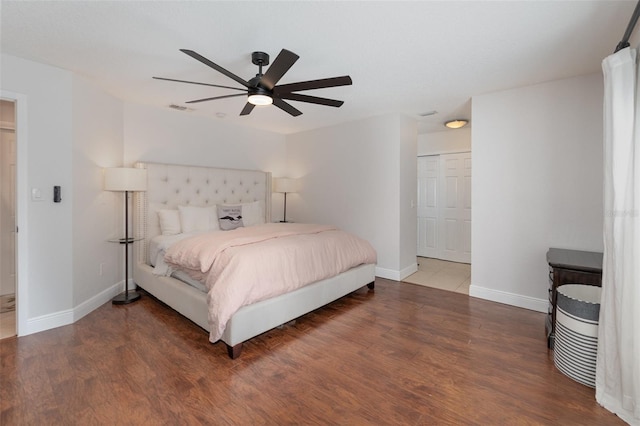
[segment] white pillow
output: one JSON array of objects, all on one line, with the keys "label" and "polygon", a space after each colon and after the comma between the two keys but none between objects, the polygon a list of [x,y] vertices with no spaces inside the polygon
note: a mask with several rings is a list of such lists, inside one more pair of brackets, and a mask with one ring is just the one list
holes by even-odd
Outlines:
[{"label": "white pillow", "polygon": [[265,219],[263,210],[260,201],[254,201],[256,202],[242,204],[242,210],[243,222],[245,227],[252,226],[265,223]]},{"label": "white pillow", "polygon": [[263,210],[260,201],[250,202],[252,203],[230,204],[224,204],[221,206],[228,207],[233,207],[240,206],[242,210],[241,209],[242,222],[244,227],[252,226],[265,223],[265,220]]},{"label": "white pillow", "polygon": [[[215,206],[208,207],[186,206],[178,206],[182,231],[186,233],[197,231],[207,231],[212,229],[218,229],[217,224],[217,218]],[[212,221],[212,217],[216,217],[216,221]]]},{"label": "white pillow", "polygon": [[178,210],[162,209],[158,211],[159,222],[162,235],[175,235],[181,233],[181,224],[179,212]]}]

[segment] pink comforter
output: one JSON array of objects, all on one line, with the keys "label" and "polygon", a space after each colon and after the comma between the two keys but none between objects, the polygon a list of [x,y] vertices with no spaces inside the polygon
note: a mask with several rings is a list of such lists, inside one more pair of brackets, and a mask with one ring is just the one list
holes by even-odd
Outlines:
[{"label": "pink comforter", "polygon": [[355,266],[376,262],[376,252],[369,243],[356,236],[329,226],[302,224],[278,224],[261,225],[227,231],[220,231],[203,234],[177,242],[166,251],[165,260],[172,267],[185,271],[191,276],[204,282],[208,290],[209,321],[211,326],[210,341],[214,342],[220,339],[231,316],[243,306],[283,294],[317,281],[337,275]]}]

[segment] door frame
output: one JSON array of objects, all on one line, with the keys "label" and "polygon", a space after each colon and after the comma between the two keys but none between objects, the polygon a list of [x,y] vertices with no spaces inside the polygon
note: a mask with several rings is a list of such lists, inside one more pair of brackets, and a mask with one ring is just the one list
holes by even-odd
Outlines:
[{"label": "door frame", "polygon": [[16,269],[16,336],[24,335],[27,331],[28,314],[27,309],[28,303],[28,253],[27,249],[28,235],[28,191],[27,144],[28,140],[27,115],[27,96],[21,94],[0,89],[0,98],[15,102],[15,133],[16,155],[16,186],[15,190],[16,198],[16,225],[18,229],[15,245]]}]

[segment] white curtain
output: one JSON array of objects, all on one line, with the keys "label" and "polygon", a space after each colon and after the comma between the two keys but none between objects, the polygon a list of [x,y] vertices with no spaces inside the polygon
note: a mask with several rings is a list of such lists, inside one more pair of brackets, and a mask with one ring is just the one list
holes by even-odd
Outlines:
[{"label": "white curtain", "polygon": [[596,400],[605,408],[615,413],[629,424],[640,425],[640,102],[640,96],[635,48],[626,48],[606,58],[603,62],[605,89],[604,120],[604,252],[602,290],[598,339],[598,352],[596,370]]}]

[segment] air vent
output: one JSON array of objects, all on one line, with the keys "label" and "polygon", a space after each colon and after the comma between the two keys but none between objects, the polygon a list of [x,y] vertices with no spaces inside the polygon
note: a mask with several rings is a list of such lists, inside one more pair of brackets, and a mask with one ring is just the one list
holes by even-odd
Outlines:
[{"label": "air vent", "polygon": [[430,111],[418,114],[419,116],[424,117],[431,116],[437,114],[437,111],[435,110],[431,110],[433,111]]},{"label": "air vent", "polygon": [[194,110],[188,107],[174,104],[169,105],[169,109],[170,108],[181,111],[187,111],[189,112]]}]

